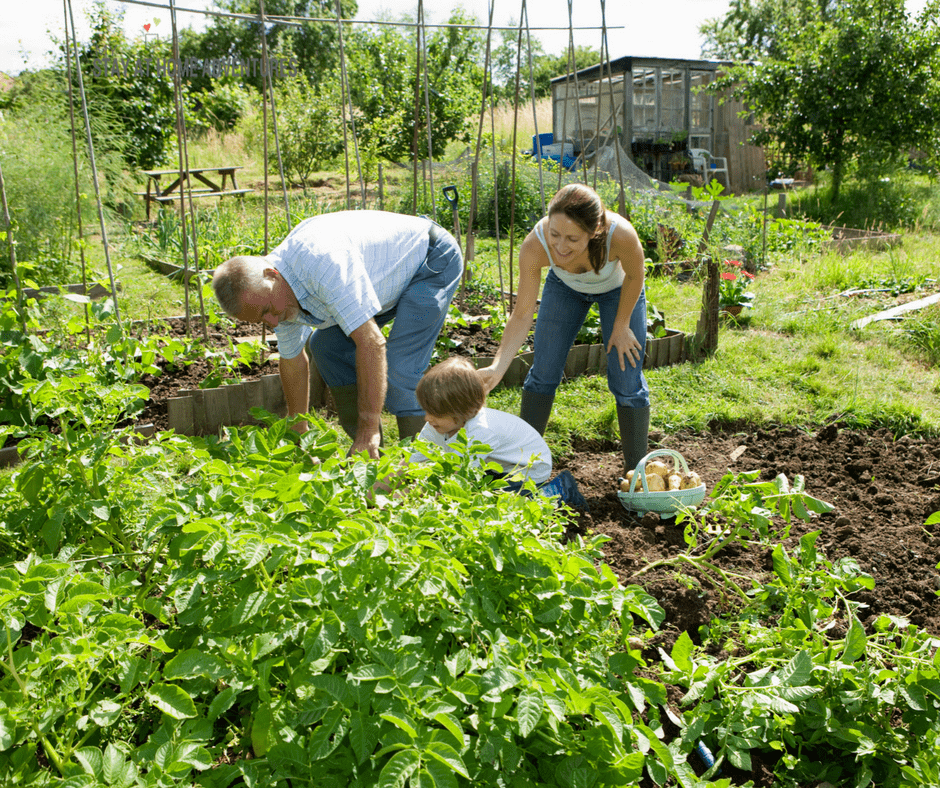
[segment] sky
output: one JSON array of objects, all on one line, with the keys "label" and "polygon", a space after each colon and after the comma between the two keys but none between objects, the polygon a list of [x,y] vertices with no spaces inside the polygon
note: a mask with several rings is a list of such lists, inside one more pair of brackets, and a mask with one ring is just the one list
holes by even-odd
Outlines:
[{"label": "sky", "polygon": [[[603,4],[606,9],[607,43],[613,58],[626,55],[696,59],[701,56],[700,26],[704,21],[724,16],[729,0],[638,0],[612,0]],[[54,47],[51,36],[62,38],[64,17],[63,0],[3,0],[0,12],[0,72],[15,75],[25,68],[34,69],[49,65],[48,54]],[[569,42],[568,0],[533,0],[527,3],[530,30],[533,37],[541,41],[544,51],[553,55],[564,52]],[[172,31],[168,0],[151,0],[149,6],[105,0],[110,7],[125,9],[125,29],[130,37],[145,36],[169,37]],[[574,32],[574,44],[601,47],[602,0],[572,0],[573,25],[577,28]],[[413,20],[417,7],[416,0],[359,0],[358,21],[399,20],[404,14]],[[460,6],[485,25],[489,17],[489,0],[425,0],[425,24],[444,23],[453,7]],[[178,26],[201,28],[208,17],[181,10],[213,8],[215,0],[176,0]],[[519,20],[522,0],[494,0],[493,26],[510,26]],[[92,6],[91,0],[71,0],[79,40],[86,38],[85,11]],[[908,10],[916,12],[922,8],[926,0],[907,0]]]}]

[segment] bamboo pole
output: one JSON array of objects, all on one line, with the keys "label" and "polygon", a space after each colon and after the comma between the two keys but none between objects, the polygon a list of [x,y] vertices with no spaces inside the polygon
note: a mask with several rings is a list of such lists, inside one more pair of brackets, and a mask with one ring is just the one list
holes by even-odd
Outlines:
[{"label": "bamboo pole", "polygon": [[75,32],[74,17],[71,0],[65,0],[68,4],[68,12],[79,92],[81,102],[92,177],[94,187],[105,261],[108,272],[115,313],[115,319],[119,330],[123,336],[124,331],[120,313],[118,295],[111,261],[108,237],[94,151],[89,114]]},{"label": "bamboo pole", "polygon": [[418,166],[418,140],[419,134],[418,129],[420,113],[419,108],[420,87],[421,83],[420,34],[420,27],[416,25],[416,66],[414,96],[413,126],[412,147],[413,171],[412,204],[412,214],[417,215]]},{"label": "bamboo pole", "polygon": [[431,207],[433,217],[436,222],[438,218],[436,204],[433,168],[433,154],[431,120],[428,77],[427,54],[427,33],[424,23],[424,0],[419,0],[418,11],[420,21],[419,36],[421,43],[421,55],[423,62],[423,82],[426,120],[428,144],[428,161]]},{"label": "bamboo pole", "polygon": [[197,287],[203,336],[204,341],[208,341],[208,335],[201,283],[199,279],[198,248],[198,233],[193,202],[191,177],[189,171],[188,149],[182,88],[181,63],[175,5],[175,0],[170,0],[170,9],[174,66],[174,102],[177,119],[177,135],[180,184],[180,209],[183,259],[183,276],[185,315],[187,335],[192,335],[189,289],[191,279],[188,275],[189,234],[186,221],[187,214],[186,195],[189,199],[188,213],[192,232],[193,270]]},{"label": "bamboo pole", "polygon": [[[68,35],[65,35],[65,54],[66,60],[70,123],[76,203],[77,222],[82,283],[87,295],[87,277],[86,262],[84,250],[84,237],[78,162],[78,156],[72,78],[71,55],[71,49]],[[83,304],[86,332],[86,339],[90,344],[90,311],[87,303]],[[65,27],[68,28],[68,13],[66,0],[63,0],[63,10],[65,18]]]},{"label": "bamboo pole", "polygon": [[[623,166],[621,159],[621,143],[619,129],[617,122],[613,89],[613,77],[606,23],[606,0],[601,0],[602,26],[601,63],[607,62],[608,85],[613,127],[613,137],[616,144],[615,151],[618,170],[618,181],[620,188],[621,201],[620,210],[623,211],[623,197],[624,193]],[[623,109],[624,114],[627,110],[624,102]],[[597,170],[595,166],[595,180]]]},{"label": "bamboo pole", "polygon": [[[292,225],[287,186],[280,147],[277,120],[276,98],[273,83],[273,70],[268,68],[263,76],[268,87],[271,103],[271,115],[275,144],[275,148],[278,164],[279,175],[281,182],[288,232],[292,229]],[[265,22],[266,18],[264,0],[260,0],[259,10],[260,14],[262,35],[266,46],[266,27]]]},{"label": "bamboo pole", "polygon": [[[343,112],[343,154],[346,164],[346,211],[350,210],[352,206],[352,192],[349,180],[349,141],[346,131],[346,97],[349,91],[349,87],[346,81],[346,61],[343,55],[343,10],[340,4],[340,0],[336,0],[336,26],[339,31],[340,53],[340,88],[342,92]],[[359,170],[360,184],[362,179],[362,166]],[[350,116],[352,116],[352,99],[350,99]],[[359,155],[359,149],[357,146],[356,151],[357,162]],[[365,199],[365,189],[363,189],[362,199]]]},{"label": "bamboo pole", "polygon": [[519,97],[520,82],[523,20],[527,18],[526,9],[526,0],[522,0],[521,4],[520,19],[517,36],[516,71],[514,85],[514,106],[512,141],[512,170],[510,194],[509,241],[509,258],[508,263],[509,285],[509,309],[511,313],[514,305],[514,277],[513,265],[515,230],[515,215],[516,201],[515,186],[517,178],[517,157],[516,153],[518,145],[517,135],[518,131]]}]

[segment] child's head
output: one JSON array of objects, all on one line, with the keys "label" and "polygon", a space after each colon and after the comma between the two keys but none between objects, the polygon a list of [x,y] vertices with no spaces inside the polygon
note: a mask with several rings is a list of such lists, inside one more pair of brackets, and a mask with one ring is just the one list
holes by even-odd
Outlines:
[{"label": "child's head", "polygon": [[486,400],[486,391],[482,380],[474,367],[466,358],[455,356],[443,361],[431,368],[417,384],[416,395],[419,403],[424,410],[431,425],[440,432],[450,432],[450,430],[441,430],[435,425],[434,420],[446,420],[456,426],[455,432],[484,407]]}]

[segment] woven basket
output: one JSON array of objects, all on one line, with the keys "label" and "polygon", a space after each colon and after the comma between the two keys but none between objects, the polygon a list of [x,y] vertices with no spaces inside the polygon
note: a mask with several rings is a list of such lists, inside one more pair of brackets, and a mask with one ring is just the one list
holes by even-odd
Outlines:
[{"label": "woven basket", "polygon": [[683,473],[688,473],[689,469],[686,461],[679,452],[668,449],[659,449],[651,452],[641,459],[636,467],[628,492],[618,491],[618,496],[624,508],[628,511],[641,514],[651,512],[668,515],[675,515],[680,509],[697,507],[705,498],[706,488],[704,484],[690,489],[649,492],[646,476],[646,463],[655,457],[664,456],[673,457],[677,470],[681,467]]}]

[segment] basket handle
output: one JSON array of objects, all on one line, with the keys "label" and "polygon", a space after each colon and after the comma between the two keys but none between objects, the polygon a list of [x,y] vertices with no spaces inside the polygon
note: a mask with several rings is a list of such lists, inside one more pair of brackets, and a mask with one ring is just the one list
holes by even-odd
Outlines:
[{"label": "basket handle", "polygon": [[675,461],[681,464],[684,473],[688,474],[689,470],[688,465],[685,459],[679,452],[669,449],[656,449],[645,455],[638,463],[631,481],[629,493],[633,494],[636,490],[637,478],[641,480],[643,493],[649,493],[648,482],[647,484],[645,467],[647,462],[655,457],[664,456],[669,456]]}]

